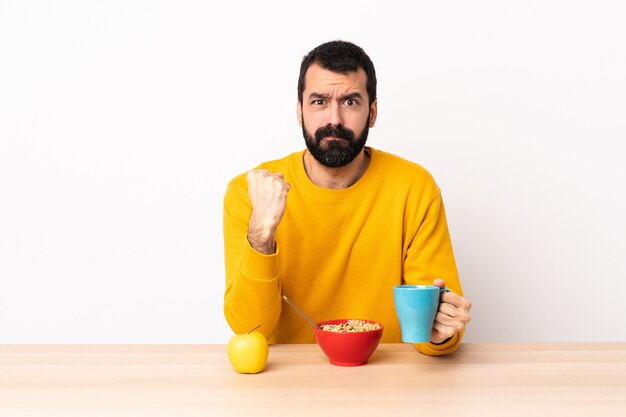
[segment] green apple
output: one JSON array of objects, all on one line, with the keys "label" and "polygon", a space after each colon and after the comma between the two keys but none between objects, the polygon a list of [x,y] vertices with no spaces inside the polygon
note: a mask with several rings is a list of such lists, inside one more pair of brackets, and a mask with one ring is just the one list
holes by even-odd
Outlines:
[{"label": "green apple", "polygon": [[230,339],[227,348],[228,356],[233,366],[237,372],[247,374],[253,374],[258,373],[264,370],[267,361],[269,348],[266,338],[262,333],[255,331],[256,328],[245,334],[234,335]]}]

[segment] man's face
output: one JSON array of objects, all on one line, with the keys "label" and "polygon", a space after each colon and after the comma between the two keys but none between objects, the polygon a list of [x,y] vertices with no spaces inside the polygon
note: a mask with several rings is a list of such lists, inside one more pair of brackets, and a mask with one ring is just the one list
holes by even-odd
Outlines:
[{"label": "man's face", "polygon": [[308,150],[317,161],[328,167],[339,167],[347,165],[362,151],[367,139],[369,128],[374,125],[376,117],[376,101],[370,107],[366,86],[367,78],[365,72],[360,68],[355,72],[349,72],[345,74],[329,71],[315,62],[308,69],[305,75],[305,88],[303,92],[303,102],[298,104],[298,119],[302,127],[305,140]]}]

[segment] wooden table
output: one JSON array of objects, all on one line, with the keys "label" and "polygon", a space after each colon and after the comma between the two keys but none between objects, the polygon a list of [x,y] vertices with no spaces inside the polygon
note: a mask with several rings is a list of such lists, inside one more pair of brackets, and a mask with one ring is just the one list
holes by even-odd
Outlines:
[{"label": "wooden table", "polygon": [[268,365],[264,373],[253,375],[236,374],[229,362],[223,345],[0,345],[0,417],[38,416],[296,416],[320,416],[324,417],[373,415],[458,416],[626,416],[626,343],[576,343],[572,344],[463,344],[457,353],[446,357],[426,357],[407,344],[381,344],[368,365],[350,368],[330,366],[317,345],[272,345]]}]

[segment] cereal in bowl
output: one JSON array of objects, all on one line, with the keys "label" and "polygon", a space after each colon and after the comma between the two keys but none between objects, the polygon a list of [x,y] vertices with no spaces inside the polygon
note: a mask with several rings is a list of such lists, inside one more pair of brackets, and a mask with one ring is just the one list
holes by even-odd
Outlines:
[{"label": "cereal in bowl", "polygon": [[370,331],[380,329],[380,323],[371,323],[366,321],[360,320],[349,320],[345,323],[335,324],[327,324],[321,326],[322,330],[327,331],[341,333]]}]

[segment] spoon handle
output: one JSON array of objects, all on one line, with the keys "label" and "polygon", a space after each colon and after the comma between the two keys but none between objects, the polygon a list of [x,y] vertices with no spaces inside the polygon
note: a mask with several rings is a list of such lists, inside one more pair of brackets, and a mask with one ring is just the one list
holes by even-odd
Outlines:
[{"label": "spoon handle", "polygon": [[321,328],[306,315],[294,304],[284,295],[282,295],[282,298],[293,308],[304,318],[316,328],[316,329],[321,330]]}]

